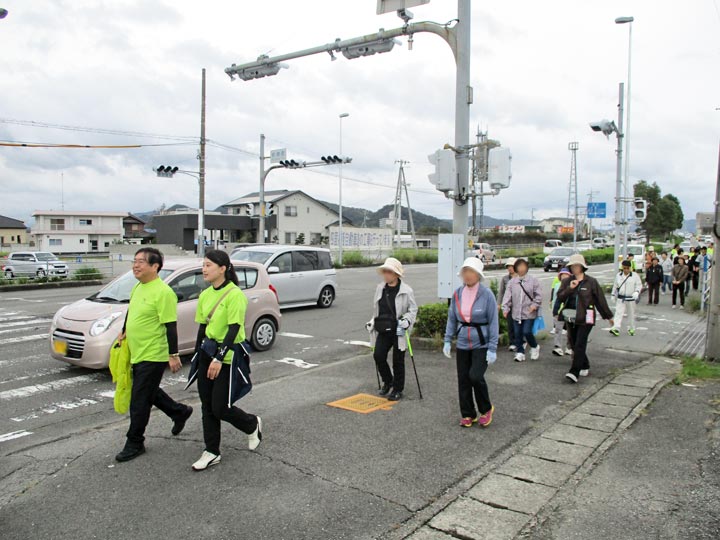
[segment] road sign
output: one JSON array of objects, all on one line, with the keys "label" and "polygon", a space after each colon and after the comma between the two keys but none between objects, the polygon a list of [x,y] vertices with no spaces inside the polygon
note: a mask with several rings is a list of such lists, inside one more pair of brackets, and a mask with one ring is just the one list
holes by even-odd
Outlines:
[{"label": "road sign", "polygon": [[603,219],[607,217],[607,203],[603,202],[589,202],[587,205],[587,219]]},{"label": "road sign", "polygon": [[377,0],[377,15],[389,13],[421,5],[428,4],[431,0]]},{"label": "road sign", "polygon": [[574,231],[574,227],[570,226],[568,227],[562,226],[564,227],[559,227],[559,233],[562,234],[572,234]]},{"label": "road sign", "polygon": [[270,155],[270,163],[278,163],[283,160],[286,160],[287,156],[287,150],[284,148],[279,149],[271,150]]}]

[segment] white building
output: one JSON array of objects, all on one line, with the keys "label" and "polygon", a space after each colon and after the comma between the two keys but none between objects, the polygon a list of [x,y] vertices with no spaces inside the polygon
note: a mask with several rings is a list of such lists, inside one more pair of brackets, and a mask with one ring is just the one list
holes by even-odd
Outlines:
[{"label": "white building", "polygon": [[543,233],[548,234],[561,234],[563,228],[568,228],[572,229],[574,225],[574,220],[563,217],[552,217],[541,220],[540,224],[540,228]]},{"label": "white building", "polygon": [[[394,210],[391,210],[388,215],[388,218],[381,218],[379,221],[379,227],[384,228],[388,228],[395,229],[396,225],[395,216]],[[399,219],[397,224],[401,232],[408,233],[408,221],[404,219]]]},{"label": "white building", "polygon": [[112,243],[122,243],[124,233],[123,218],[128,216],[128,212],[95,212],[73,211],[54,211],[36,211],[32,214],[36,221],[31,230],[37,250],[58,253],[79,253],[108,252]]},{"label": "white building", "polygon": [[[266,242],[286,244],[294,244],[300,235],[303,235],[305,244],[316,245],[327,243],[330,225],[338,225],[339,217],[338,212],[300,190],[277,190],[265,192],[265,201],[273,206],[275,215],[265,221],[268,228]],[[248,205],[252,205],[254,216],[259,212],[259,194],[255,192],[229,202],[221,206],[230,214],[241,215],[248,215]],[[343,223],[351,223],[348,219],[344,218]]]}]

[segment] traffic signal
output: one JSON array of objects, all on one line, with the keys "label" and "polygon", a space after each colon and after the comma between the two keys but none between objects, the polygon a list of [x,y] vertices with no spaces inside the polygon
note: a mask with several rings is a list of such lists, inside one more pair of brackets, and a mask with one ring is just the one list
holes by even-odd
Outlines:
[{"label": "traffic signal", "polygon": [[293,159],[285,159],[287,160],[282,160],[278,163],[282,166],[286,168],[293,169],[301,168],[305,166],[305,162],[299,162]]},{"label": "traffic signal", "polygon": [[428,175],[430,182],[435,185],[436,189],[443,192],[447,192],[456,188],[457,184],[457,169],[455,152],[450,149],[441,149],[428,156],[429,162],[435,166],[435,172]]},{"label": "traffic signal", "polygon": [[254,214],[254,204],[250,203],[248,203],[244,205],[244,212],[246,216],[253,216]]},{"label": "traffic signal", "polygon": [[176,165],[175,167],[169,166],[165,166],[161,165],[155,169],[156,173],[158,177],[173,177],[175,173],[177,173],[179,169]]},{"label": "traffic signal", "polygon": [[275,204],[270,202],[269,202],[265,204],[266,213],[265,211],[265,216],[271,216],[276,214],[277,208]]},{"label": "traffic signal", "polygon": [[635,220],[641,222],[646,220],[647,215],[647,211],[648,205],[646,200],[639,198],[634,198],[634,216]]},{"label": "traffic signal", "polygon": [[346,164],[351,162],[353,158],[346,157],[342,157],[335,155],[329,155],[325,156],[322,156],[321,159],[324,163],[328,165],[344,163]]},{"label": "traffic signal", "polygon": [[489,150],[488,157],[488,179],[491,189],[496,190],[509,188],[512,176],[511,169],[512,155],[508,148],[497,147]]}]

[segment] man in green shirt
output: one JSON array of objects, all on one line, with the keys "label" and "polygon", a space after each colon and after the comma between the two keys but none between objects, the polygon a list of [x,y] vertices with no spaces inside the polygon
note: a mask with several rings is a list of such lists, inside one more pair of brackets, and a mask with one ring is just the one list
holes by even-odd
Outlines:
[{"label": "man in green shirt", "polygon": [[116,455],[116,460],[122,462],[132,460],[145,452],[144,434],[153,404],[173,420],[172,435],[179,435],[193,411],[191,407],[176,402],[160,388],[163,373],[168,365],[174,373],[182,368],[178,352],[177,325],[177,298],[174,292],[158,275],[163,263],[162,253],[157,249],[147,247],[137,251],[134,258],[132,270],[139,283],[133,288],[122,333],[118,339],[127,339],[131,359],[133,378],[130,408],[130,424],[124,449]]}]

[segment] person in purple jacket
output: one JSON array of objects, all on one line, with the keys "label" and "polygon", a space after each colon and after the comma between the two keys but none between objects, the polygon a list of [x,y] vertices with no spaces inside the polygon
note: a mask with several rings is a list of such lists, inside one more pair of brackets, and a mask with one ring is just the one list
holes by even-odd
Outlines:
[{"label": "person in purple jacket", "polygon": [[515,343],[517,350],[514,360],[518,362],[525,362],[524,340],[530,347],[530,360],[538,360],[540,353],[540,348],[533,332],[534,323],[539,314],[542,303],[542,286],[538,279],[528,274],[529,266],[527,260],[523,258],[516,259],[515,266],[516,275],[509,282],[502,301],[502,310],[505,317],[511,316],[514,327]]},{"label": "person in purple jacket", "polygon": [[451,300],[445,334],[443,352],[447,358],[451,358],[451,343],[456,338],[456,356],[459,402],[462,417],[460,423],[461,427],[469,428],[476,422],[481,427],[489,427],[493,418],[494,408],[490,400],[485,374],[488,366],[496,361],[499,329],[499,317],[496,300],[490,289],[482,284],[484,265],[477,257],[470,257],[464,261],[460,273],[464,284],[455,291]]}]

